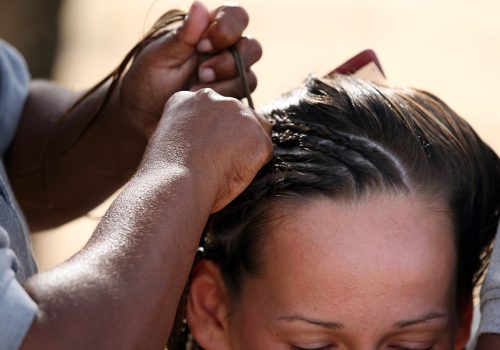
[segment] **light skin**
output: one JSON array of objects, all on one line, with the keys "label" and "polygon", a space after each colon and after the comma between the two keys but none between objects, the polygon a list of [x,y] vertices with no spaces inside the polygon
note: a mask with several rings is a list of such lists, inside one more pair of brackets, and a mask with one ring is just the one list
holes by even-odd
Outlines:
[{"label": "light skin", "polygon": [[[163,348],[176,312],[177,304],[187,278],[202,231],[209,214],[221,208],[241,192],[271,155],[272,149],[269,137],[269,125],[235,100],[228,100],[206,90],[194,95],[174,94],[178,90],[197,90],[206,86],[226,96],[242,97],[241,84],[228,48],[236,43],[246,65],[251,90],[256,88],[256,78],[250,68],[260,57],[262,52],[258,41],[241,36],[249,20],[246,11],[239,6],[223,6],[212,11],[195,2],[181,28],[151,44],[138,56],[117,88],[117,92],[89,130],[64,157],[57,157],[72,138],[84,128],[98,106],[104,89],[74,110],[63,123],[54,123],[80,95],[49,82],[37,81],[32,83],[22,119],[13,142],[6,156],[6,165],[10,179],[31,229],[40,230],[60,225],[85,213],[127,182],[123,191],[100,223],[88,245],[68,262],[25,281],[26,290],[38,304],[39,311],[23,344],[24,349]],[[485,336],[484,349],[491,349],[499,339]],[[208,53],[214,56],[198,65],[198,53]],[[39,169],[45,165],[44,158],[51,163],[42,180]]]},{"label": "light skin", "polygon": [[205,260],[196,267],[188,304],[188,318],[194,336],[205,350],[266,349],[287,350],[310,349],[341,349],[358,350],[379,349],[458,350],[463,348],[469,337],[470,321],[470,305],[459,313],[456,308],[455,277],[456,254],[449,217],[438,203],[429,206],[429,202],[410,194],[375,194],[355,202],[335,201],[329,198],[312,199],[300,204],[283,202],[273,213],[277,217],[265,238],[262,270],[258,277],[245,276],[241,293],[238,297],[230,297],[216,265]]}]

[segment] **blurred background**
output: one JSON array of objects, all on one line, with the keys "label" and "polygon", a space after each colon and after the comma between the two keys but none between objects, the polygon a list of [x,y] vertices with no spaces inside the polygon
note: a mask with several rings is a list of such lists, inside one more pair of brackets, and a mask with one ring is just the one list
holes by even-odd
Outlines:
[{"label": "blurred background", "polygon": [[[346,1],[326,0],[288,1],[240,0],[252,18],[246,33],[259,39],[264,49],[264,56],[254,69],[259,79],[259,85],[254,95],[255,105],[260,106],[299,84],[310,74],[323,75],[363,49],[372,48],[378,54],[389,80],[397,84],[413,86],[430,91],[443,99],[474,126],[478,132],[496,151],[500,153],[500,113],[497,104],[500,99],[500,26],[498,22],[500,2],[481,0],[474,1],[458,0],[352,0]],[[90,87],[117,65],[125,54],[163,12],[173,8],[188,9],[191,1],[113,0],[20,0],[14,1],[0,0],[0,37],[14,44],[26,57],[34,77],[51,78],[70,89],[78,90]],[[86,216],[57,229],[33,235],[35,254],[41,270],[49,268],[69,257],[85,243],[110,201],[109,200]],[[220,5],[222,1],[205,0],[210,9]]]}]

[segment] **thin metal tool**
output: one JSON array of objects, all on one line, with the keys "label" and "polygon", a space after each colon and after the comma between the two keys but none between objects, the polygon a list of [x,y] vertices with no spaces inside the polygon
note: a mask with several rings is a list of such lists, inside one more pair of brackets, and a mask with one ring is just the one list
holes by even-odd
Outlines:
[{"label": "thin metal tool", "polygon": [[245,97],[250,108],[254,109],[254,106],[249,86],[245,68],[243,61],[239,52],[236,46],[231,46],[230,50],[235,60],[236,66],[242,83],[243,91],[245,95]]}]

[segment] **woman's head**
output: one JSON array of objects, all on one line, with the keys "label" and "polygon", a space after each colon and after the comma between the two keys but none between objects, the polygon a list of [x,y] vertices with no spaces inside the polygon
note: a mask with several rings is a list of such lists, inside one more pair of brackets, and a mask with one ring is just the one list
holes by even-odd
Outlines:
[{"label": "woman's head", "polygon": [[213,217],[207,227],[205,250],[209,260],[195,266],[188,302],[188,319],[195,338],[207,349],[371,348],[375,346],[425,349],[436,342],[438,348],[449,349],[458,338],[466,340],[467,322],[461,322],[475,285],[484,270],[490,244],[498,224],[500,163],[498,157],[482,142],[468,125],[435,96],[417,90],[377,86],[364,81],[339,76],[333,79],[310,79],[304,87],[277,101],[267,113],[273,124],[273,139],[276,146],[274,158],[257,176],[247,190],[227,207]]}]

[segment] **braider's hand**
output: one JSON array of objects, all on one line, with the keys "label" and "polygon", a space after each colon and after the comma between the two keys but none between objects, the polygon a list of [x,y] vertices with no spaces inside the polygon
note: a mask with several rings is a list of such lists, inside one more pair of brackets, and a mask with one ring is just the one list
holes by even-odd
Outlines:
[{"label": "braider's hand", "polygon": [[150,141],[138,174],[165,174],[167,169],[178,168],[187,170],[196,185],[195,192],[200,194],[199,202],[203,203],[205,199],[212,212],[219,211],[246,188],[263,165],[269,161],[272,156],[271,127],[267,120],[234,98],[223,97],[210,89],[202,89],[196,92],[179,92],[172,96],[166,104],[163,116]]},{"label": "braider's hand", "polygon": [[[156,126],[165,103],[171,95],[180,90],[196,90],[202,87],[210,87],[222,95],[243,98],[243,93],[233,57],[227,49],[233,45],[237,45],[247,69],[250,88],[255,89],[257,83],[255,75],[250,71],[250,66],[260,58],[262,51],[260,45],[256,40],[241,36],[248,23],[248,15],[244,9],[238,6],[222,6],[211,12],[200,2],[194,2],[182,26],[149,44],[137,57],[121,83],[118,103],[122,105],[123,115],[128,116],[137,127],[149,136]],[[203,62],[199,61],[200,53],[210,54],[210,58]]]}]

